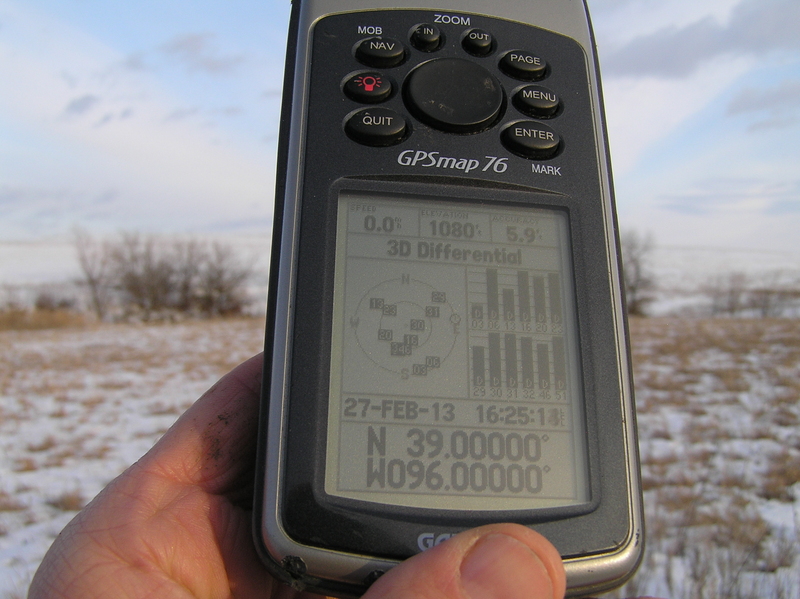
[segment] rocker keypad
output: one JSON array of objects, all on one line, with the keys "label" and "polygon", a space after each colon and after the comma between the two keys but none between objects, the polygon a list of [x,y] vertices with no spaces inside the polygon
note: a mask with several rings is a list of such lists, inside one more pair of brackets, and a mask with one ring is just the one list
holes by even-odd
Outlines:
[{"label": "rocker keypad", "polygon": [[496,122],[504,103],[504,93],[500,83],[487,69],[477,63],[459,58],[438,58],[421,64],[406,77],[404,92],[405,105],[418,119],[439,130],[457,133],[474,133],[486,129]]},{"label": "rocker keypad", "polygon": [[[444,47],[445,36],[438,27],[427,22],[412,26],[407,35],[409,47],[394,36],[372,36],[355,44],[354,53],[357,62],[377,70],[352,72],[342,81],[342,91],[349,99],[362,104],[378,104],[395,96],[391,80],[381,69],[391,69],[408,61],[418,59],[420,63],[409,70],[401,84],[403,104],[411,116],[433,129],[456,134],[472,134],[499,127],[499,140],[508,151],[532,160],[548,160],[563,150],[563,141],[557,130],[557,118],[563,113],[563,103],[557,92],[545,86],[529,84],[516,88],[513,81],[504,83],[502,75],[523,84],[547,79],[554,67],[531,49],[522,48],[502,49],[502,40],[484,29],[470,28],[461,33],[460,45],[466,57],[436,54]],[[351,112],[344,120],[345,133],[354,141],[369,146],[386,146],[400,143],[413,134],[413,128],[405,116],[388,108],[374,107]],[[508,98],[523,118],[515,118],[512,110],[507,110]],[[554,121],[551,126],[529,118]],[[479,62],[466,56],[478,57]]]}]

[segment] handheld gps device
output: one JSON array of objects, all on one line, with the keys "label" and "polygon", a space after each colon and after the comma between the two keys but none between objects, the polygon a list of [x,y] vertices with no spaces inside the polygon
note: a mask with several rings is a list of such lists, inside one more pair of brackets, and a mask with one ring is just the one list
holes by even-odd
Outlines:
[{"label": "handheld gps device", "polygon": [[643,547],[643,524],[634,412],[612,187],[597,62],[585,3],[578,0],[457,1],[363,0],[293,0],[281,127],[269,294],[257,487],[255,533],[260,554],[274,574],[296,587],[339,596],[357,596],[391,566],[466,529],[486,523],[510,521],[533,527],[554,543],[565,560],[569,594],[595,593],[620,584],[636,569]]}]

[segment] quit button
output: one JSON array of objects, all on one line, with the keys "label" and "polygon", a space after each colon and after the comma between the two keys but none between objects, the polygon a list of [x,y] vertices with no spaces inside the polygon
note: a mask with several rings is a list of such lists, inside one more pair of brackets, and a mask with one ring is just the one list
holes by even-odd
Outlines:
[{"label": "quit button", "polygon": [[347,117],[344,127],[346,134],[355,141],[362,144],[372,146],[388,146],[401,142],[406,133],[407,125],[405,118],[400,114],[388,108],[369,108],[356,111]]}]

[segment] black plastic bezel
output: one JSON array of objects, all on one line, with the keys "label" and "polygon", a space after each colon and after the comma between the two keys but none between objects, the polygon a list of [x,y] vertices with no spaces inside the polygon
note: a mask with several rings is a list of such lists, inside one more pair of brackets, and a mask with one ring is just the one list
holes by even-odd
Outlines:
[{"label": "black plastic bezel", "polygon": [[[488,189],[471,187],[463,182],[391,181],[356,179],[342,179],[331,186],[327,200],[307,220],[301,239],[292,375],[284,481],[283,518],[287,533],[301,543],[356,553],[402,558],[414,554],[417,535],[436,523],[437,530],[454,531],[494,521],[513,521],[529,524],[545,533],[565,555],[609,550],[625,538],[628,533],[624,449],[618,445],[622,436],[622,417],[615,380],[599,374],[618,370],[613,352],[604,353],[601,348],[614,346],[614,332],[608,316],[609,305],[601,299],[611,294],[604,271],[606,245],[586,225],[586,202],[571,198],[516,189],[491,188],[492,203],[522,205],[566,212],[569,219],[585,414],[591,501],[583,505],[522,512],[446,512],[386,506],[328,496],[324,491],[324,480],[329,383],[337,199],[340,191],[381,193],[485,203]],[[565,535],[558,522],[568,518],[586,523],[569,527],[580,535]]]}]

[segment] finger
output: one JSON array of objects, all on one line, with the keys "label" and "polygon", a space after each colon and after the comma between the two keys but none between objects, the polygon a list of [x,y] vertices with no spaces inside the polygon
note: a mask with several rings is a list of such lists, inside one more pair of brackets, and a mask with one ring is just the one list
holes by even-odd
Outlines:
[{"label": "finger", "polygon": [[259,399],[263,361],[263,355],[259,354],[241,364],[221,379],[187,410],[139,463],[140,467],[154,470],[176,482],[200,486],[206,492],[214,494],[224,493],[252,470],[256,444]]},{"label": "finger", "polygon": [[462,533],[433,548],[415,556],[391,570],[377,581],[363,599],[560,599],[565,593],[565,574],[559,553],[542,535],[520,525],[501,524],[486,526]]}]

